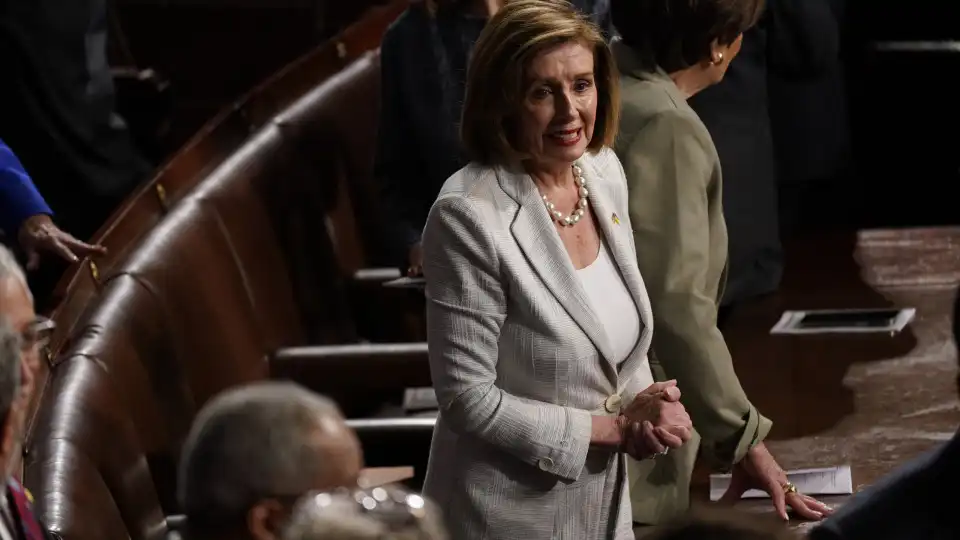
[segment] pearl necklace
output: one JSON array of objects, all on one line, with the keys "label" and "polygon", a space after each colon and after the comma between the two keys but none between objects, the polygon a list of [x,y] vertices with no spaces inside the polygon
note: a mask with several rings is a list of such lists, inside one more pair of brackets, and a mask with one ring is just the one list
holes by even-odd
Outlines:
[{"label": "pearl necklace", "polygon": [[589,191],[587,187],[586,182],[582,175],[582,170],[579,165],[575,164],[572,167],[575,182],[578,188],[579,199],[575,210],[568,215],[564,216],[564,214],[556,209],[554,203],[550,202],[546,195],[542,195],[543,200],[549,214],[556,222],[563,226],[572,227],[578,223],[585,213],[588,203]]}]

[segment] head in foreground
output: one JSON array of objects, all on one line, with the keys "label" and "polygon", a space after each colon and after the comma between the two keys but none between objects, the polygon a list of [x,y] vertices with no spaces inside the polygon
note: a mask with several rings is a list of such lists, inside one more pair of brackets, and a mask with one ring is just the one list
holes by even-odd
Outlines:
[{"label": "head in foreground", "polygon": [[267,382],[254,384],[226,391],[210,401],[197,416],[184,447],[178,478],[180,503],[186,515],[189,535],[208,538],[247,538],[259,540],[276,540],[296,500],[306,492],[356,486],[362,464],[360,445],[354,433],[346,426],[337,406],[329,400],[290,383]]}]

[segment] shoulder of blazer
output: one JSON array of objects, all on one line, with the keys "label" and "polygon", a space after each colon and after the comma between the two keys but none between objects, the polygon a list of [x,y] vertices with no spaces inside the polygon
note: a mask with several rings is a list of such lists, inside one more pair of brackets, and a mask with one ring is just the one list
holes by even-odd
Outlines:
[{"label": "shoulder of blazer", "polygon": [[626,188],[627,183],[623,167],[614,150],[608,147],[604,147],[595,154],[586,153],[581,160],[594,170],[595,176],[607,189],[616,190],[621,187]]},{"label": "shoulder of blazer", "polygon": [[449,197],[460,197],[470,199],[483,199],[496,196],[496,192],[501,191],[498,180],[497,171],[494,167],[486,166],[474,163],[469,163],[449,177],[444,183],[438,195],[438,199]]},{"label": "shoulder of blazer", "polygon": [[497,168],[471,163],[450,176],[443,185],[434,206],[455,204],[459,203],[468,206],[478,219],[482,220],[484,226],[493,225],[499,215],[509,214],[511,218],[516,211],[516,204],[512,198],[503,191],[498,178]]},{"label": "shoulder of blazer", "polygon": [[697,113],[682,98],[676,89],[668,86],[673,83],[656,80],[644,80],[634,79],[639,82],[629,99],[624,96],[621,114],[621,125],[617,143],[618,150],[628,147],[636,137],[652,126],[660,132],[668,131],[683,139],[690,138],[696,141],[718,166],[719,157],[709,131]]}]

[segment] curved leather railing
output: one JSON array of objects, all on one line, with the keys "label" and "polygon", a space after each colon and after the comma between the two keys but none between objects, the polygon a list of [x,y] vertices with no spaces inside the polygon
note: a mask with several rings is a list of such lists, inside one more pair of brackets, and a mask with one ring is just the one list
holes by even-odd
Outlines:
[{"label": "curved leather railing", "polygon": [[376,46],[387,27],[408,5],[409,0],[394,0],[369,10],[362,19],[331,40],[282,69],[212,119],[154,174],[152,178],[133,193],[111,216],[91,239],[109,248],[109,255],[92,260],[86,259],[72,266],[58,283],[54,295],[58,305],[50,315],[59,323],[50,351],[55,355],[65,345],[70,332],[83,313],[84,306],[95,296],[100,284],[129,253],[131,246],[156,224],[199,181],[221,164],[257,130],[323,80],[333,76]]},{"label": "curved leather railing", "polygon": [[[285,69],[205,130],[212,142],[200,136],[120,209],[98,235],[113,251],[111,259],[84,265],[69,284],[61,315],[74,317],[59,354],[50,356],[49,370],[25,444],[24,482],[35,493],[38,516],[64,539],[162,538],[169,531],[165,516],[175,514],[175,471],[181,443],[197,411],[210,396],[229,387],[269,377],[292,378],[337,398],[345,411],[354,416],[374,410],[377,402],[399,403],[406,385],[429,385],[425,344],[359,344],[358,314],[372,305],[379,311],[389,308],[383,296],[368,304],[358,303],[348,282],[377,241],[350,220],[355,213],[368,211],[370,166],[376,130],[379,71],[378,42],[384,28],[406,2],[398,2],[365,23],[364,32],[348,32],[329,49],[352,60],[333,76],[325,76],[318,52]],[[416,465],[426,457],[432,420],[384,418],[366,421],[358,417],[355,421],[371,465]],[[404,453],[395,450],[413,440]],[[388,440],[390,452],[379,451]]]},{"label": "curved leather railing", "polygon": [[[157,171],[153,178],[135,191],[113,214],[94,236],[92,241],[105,245],[109,251],[107,255],[94,259],[86,258],[69,268],[58,284],[54,293],[57,305],[50,315],[58,324],[49,348],[50,364],[69,344],[75,328],[90,312],[89,306],[99,297],[105,282],[112,276],[117,265],[128,258],[133,247],[149,231],[156,226],[178,201],[207,175],[227,160],[268,119],[282,111],[319,82],[332,76],[376,46],[387,26],[408,4],[408,0],[396,0],[368,11],[365,17],[333,39],[283,69],[208,122],[200,131]],[[44,366],[38,378],[39,391],[32,410],[45,389],[48,366]],[[27,425],[32,425],[32,414]]]}]

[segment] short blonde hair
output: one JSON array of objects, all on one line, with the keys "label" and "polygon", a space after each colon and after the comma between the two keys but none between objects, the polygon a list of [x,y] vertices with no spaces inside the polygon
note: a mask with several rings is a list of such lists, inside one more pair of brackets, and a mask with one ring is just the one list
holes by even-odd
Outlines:
[{"label": "short blonde hair", "polygon": [[588,18],[564,0],[513,0],[506,3],[486,25],[474,48],[467,72],[466,89],[461,121],[461,137],[464,148],[472,160],[485,164],[502,164],[520,161],[528,156],[514,146],[516,119],[525,91],[527,64],[538,54],[551,47],[568,42],[579,42],[594,51],[594,70],[598,93],[597,118],[593,135],[587,150],[595,153],[605,146],[611,146],[617,133],[620,112],[618,75],[614,59],[600,31]]}]

